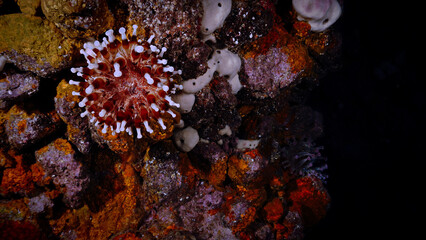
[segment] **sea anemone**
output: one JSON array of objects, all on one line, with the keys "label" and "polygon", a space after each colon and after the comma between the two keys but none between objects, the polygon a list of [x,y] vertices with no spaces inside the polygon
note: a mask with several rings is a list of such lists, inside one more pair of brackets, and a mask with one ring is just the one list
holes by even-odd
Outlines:
[{"label": "sea anemone", "polygon": [[72,94],[84,97],[78,105],[85,108],[85,112],[81,113],[81,117],[88,116],[91,122],[95,124],[105,134],[110,128],[113,134],[126,131],[130,136],[136,130],[138,140],[143,137],[143,128],[147,134],[154,133],[153,126],[157,125],[164,130],[180,121],[180,114],[173,108],[179,108],[179,104],[172,100],[171,95],[183,87],[179,83],[181,72],[168,64],[168,60],[163,58],[163,54],[168,50],[164,47],[157,47],[152,42],[155,36],[151,35],[148,40],[137,39],[136,35],[138,26],[133,24],[133,32],[129,37],[125,28],[119,28],[120,36],[115,36],[112,29],[107,31],[101,41],[86,42],[80,52],[87,61],[88,67],[71,68],[71,72],[84,79],[84,81],[78,81],[70,80],[69,83],[80,86],[80,91]]}]

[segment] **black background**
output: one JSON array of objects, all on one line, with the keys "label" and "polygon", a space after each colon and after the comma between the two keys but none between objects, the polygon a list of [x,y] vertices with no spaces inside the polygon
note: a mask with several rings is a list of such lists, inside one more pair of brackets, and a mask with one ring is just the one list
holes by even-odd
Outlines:
[{"label": "black background", "polygon": [[343,68],[325,76],[310,97],[310,105],[316,110],[322,113],[324,118],[324,135],[319,143],[325,146],[325,155],[328,159],[329,171],[328,189],[332,199],[328,215],[316,226],[306,234],[306,239],[416,239],[424,237],[425,222],[423,213],[425,182],[425,128],[426,120],[424,63],[424,30],[421,10],[424,6],[405,1],[355,1],[345,0],[343,14],[336,27],[343,35]]}]

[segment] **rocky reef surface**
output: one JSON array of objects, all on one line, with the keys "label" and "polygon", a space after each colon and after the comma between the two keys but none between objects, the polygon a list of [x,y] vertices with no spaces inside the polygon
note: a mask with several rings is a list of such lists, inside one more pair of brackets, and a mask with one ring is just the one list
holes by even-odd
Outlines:
[{"label": "rocky reef surface", "polygon": [[2,0],[0,7],[0,239],[303,239],[304,232],[317,223],[326,215],[331,200],[326,188],[327,174],[327,161],[316,141],[322,134],[321,114],[306,105],[309,93],[326,73],[340,67],[341,36],[337,27],[343,1],[329,0],[195,0],[112,1],[106,0]]}]

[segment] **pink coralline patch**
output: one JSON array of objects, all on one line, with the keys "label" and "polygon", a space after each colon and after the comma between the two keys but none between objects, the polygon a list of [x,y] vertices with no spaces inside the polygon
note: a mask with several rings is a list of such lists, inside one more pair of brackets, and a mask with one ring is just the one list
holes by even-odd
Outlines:
[{"label": "pink coralline patch", "polygon": [[86,43],[80,52],[84,55],[88,63],[88,67],[72,68],[71,71],[86,80],[81,82],[70,80],[70,84],[79,85],[81,90],[72,94],[84,97],[78,104],[87,109],[80,116],[89,116],[91,122],[95,122],[95,126],[99,126],[104,134],[111,128],[112,134],[126,131],[130,136],[136,130],[137,138],[142,138],[142,128],[149,134],[153,133],[155,128],[165,130],[172,125],[166,118],[178,123],[180,114],[171,107],[180,107],[171,98],[170,94],[174,94],[182,86],[177,83],[181,71],[167,65],[168,61],[162,58],[166,48],[150,44],[155,36],[151,35],[147,41],[141,40],[136,38],[137,26],[133,24],[133,32],[131,36],[127,36],[125,27],[119,29],[120,36],[115,36],[113,30],[108,30],[102,42],[96,41]]},{"label": "pink coralline patch", "polygon": [[245,65],[245,72],[248,77],[247,81],[248,87],[254,91],[256,96],[261,98],[268,97],[274,97],[278,94],[280,89],[287,86],[296,79],[297,75],[291,71],[291,66],[288,60],[288,56],[277,48],[272,47],[265,54],[259,55],[254,58],[250,58],[244,59]]}]

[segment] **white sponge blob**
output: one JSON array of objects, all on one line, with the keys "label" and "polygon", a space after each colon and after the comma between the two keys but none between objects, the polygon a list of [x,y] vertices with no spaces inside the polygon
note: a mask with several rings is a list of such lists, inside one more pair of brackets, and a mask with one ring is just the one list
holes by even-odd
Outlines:
[{"label": "white sponge blob", "polygon": [[203,17],[201,23],[202,27],[201,30],[204,35],[208,35],[214,32],[214,31],[222,26],[226,18],[230,12],[232,7],[232,0],[203,0],[202,3],[204,12]]},{"label": "white sponge blob", "polygon": [[179,93],[181,94],[173,95],[172,98],[174,102],[179,104],[179,106],[180,106],[178,110],[183,113],[187,113],[191,111],[193,106],[195,102],[195,95],[191,93]]},{"label": "white sponge blob", "polygon": [[218,72],[220,76],[228,76],[228,81],[230,84],[232,89],[232,93],[235,94],[242,88],[242,86],[239,80],[238,73],[240,69],[241,65],[241,60],[238,54],[233,53],[227,49],[223,49],[221,50],[216,50],[213,54],[211,59],[207,62],[209,67],[206,73],[194,79],[187,80],[183,82],[183,91],[187,93],[195,93],[199,91],[207,85],[208,85],[212,78],[213,78],[214,72]]},{"label": "white sponge blob", "polygon": [[241,65],[241,61],[240,57],[236,54],[233,53],[226,49],[222,49],[224,50],[216,50],[215,54],[213,56],[217,61],[217,67],[216,71],[218,72],[220,76],[225,76],[225,75],[229,76],[229,79],[231,79],[237,74],[240,69]]},{"label": "white sponge blob", "polygon": [[190,151],[196,146],[200,139],[197,130],[191,127],[186,127],[186,128],[182,130],[175,133],[174,135],[174,139],[176,144],[179,149],[185,152],[189,152]]},{"label": "white sponge blob", "polygon": [[216,67],[217,67],[215,63],[216,60],[213,56],[207,63],[209,68],[208,69],[204,74],[194,79],[191,79],[183,82],[183,91],[187,93],[195,93],[199,91],[207,85],[208,85],[211,80],[213,77],[214,72],[216,71]]},{"label": "white sponge blob", "polygon": [[292,0],[293,7],[298,15],[298,19],[307,21],[311,26],[311,30],[315,32],[320,32],[325,30],[337,21],[340,16],[342,11],[340,6],[337,0]]},{"label": "white sponge blob", "polygon": [[249,140],[237,139],[237,149],[253,149],[257,148],[258,144],[259,144],[260,140]]}]

